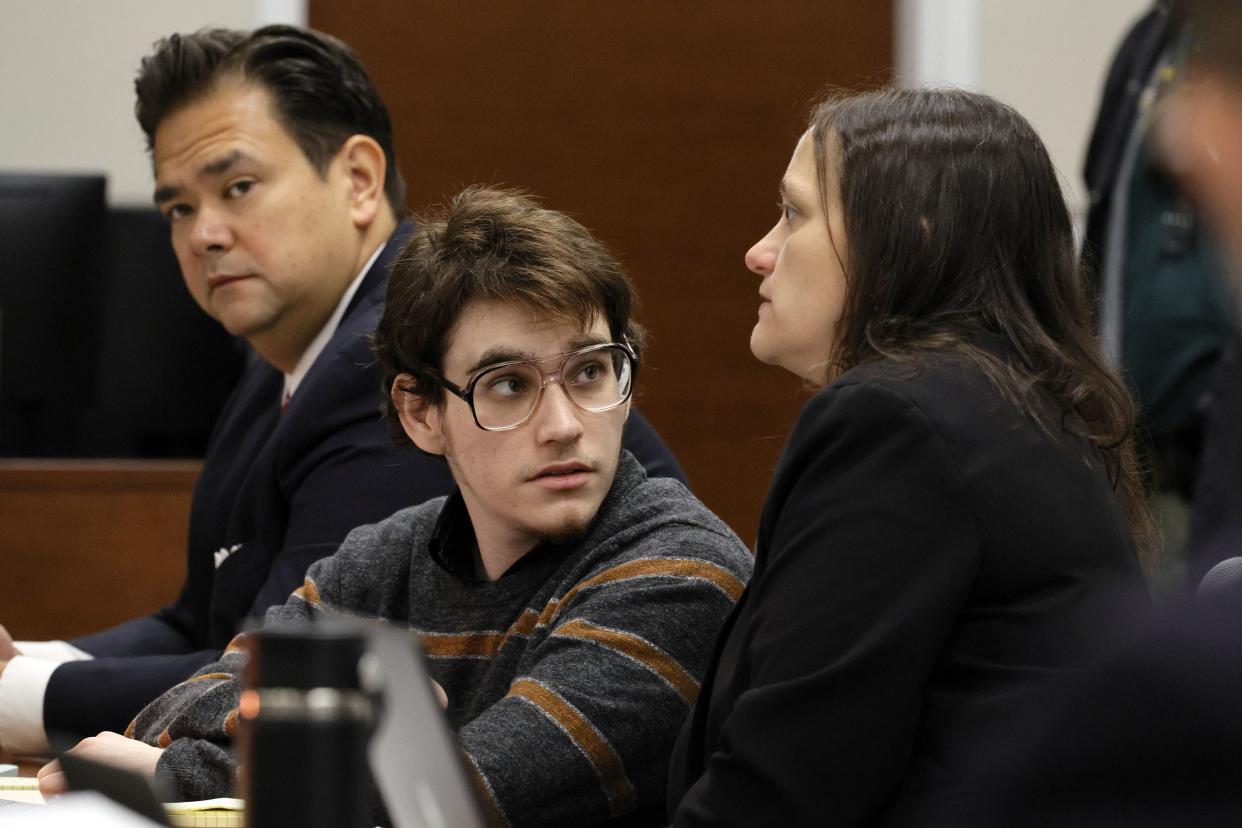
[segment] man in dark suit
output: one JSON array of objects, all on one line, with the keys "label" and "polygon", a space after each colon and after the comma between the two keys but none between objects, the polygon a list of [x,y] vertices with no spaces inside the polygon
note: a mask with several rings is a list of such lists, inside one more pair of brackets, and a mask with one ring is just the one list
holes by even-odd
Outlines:
[{"label": "man in dark suit", "polygon": [[[186,580],[177,601],[149,616],[70,642],[16,642],[0,626],[0,750],[35,753],[47,750],[47,733],[88,734],[122,728],[143,705],[220,654],[243,620],[287,599],[312,562],[333,552],[349,530],[450,490],[452,479],[440,459],[395,448],[378,413],[380,374],[370,354],[368,336],[379,318],[388,270],[413,226],[402,218],[405,186],[395,165],[389,116],[365,70],[347,46],[325,35],[276,25],[250,33],[218,30],[167,38],[143,61],[137,81],[137,116],[152,152],[156,203],[169,219],[172,243],[189,291],[206,313],[249,343],[259,358],[244,375],[216,425],[192,505]],[[680,469],[648,424],[632,416],[624,442],[651,474],[681,477]]]}]

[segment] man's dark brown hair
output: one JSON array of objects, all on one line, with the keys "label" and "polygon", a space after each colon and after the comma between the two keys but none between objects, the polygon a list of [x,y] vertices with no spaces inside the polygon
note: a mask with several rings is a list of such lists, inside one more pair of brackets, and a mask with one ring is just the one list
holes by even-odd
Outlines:
[{"label": "man's dark brown hair", "polygon": [[210,28],[188,35],[175,34],[156,43],[153,52],[142,60],[135,84],[137,99],[134,112],[146,137],[148,149],[153,149],[156,130],[167,116],[213,92],[222,81],[237,80],[260,85],[271,95],[275,116],[322,177],[334,155],[352,134],[368,135],[379,144],[386,157],[385,194],[398,221],[404,212],[405,185],[397,166],[389,114],[379,94],[358,58],[346,44],[326,34],[290,26],[272,25],[249,32]]},{"label": "man's dark brown hair", "polygon": [[621,265],[587,229],[565,214],[540,207],[532,198],[519,192],[474,186],[458,194],[444,211],[419,219],[419,227],[394,264],[388,284],[386,306],[373,337],[373,349],[383,368],[383,409],[395,440],[408,441],[388,394],[395,379],[402,373],[413,375],[412,391],[436,406],[444,401],[439,381],[450,334],[465,307],[474,300],[496,300],[527,307],[554,320],[588,328],[596,316],[603,314],[614,342],[625,338],[637,354],[641,352],[645,332],[631,317],[636,312],[637,293]]}]

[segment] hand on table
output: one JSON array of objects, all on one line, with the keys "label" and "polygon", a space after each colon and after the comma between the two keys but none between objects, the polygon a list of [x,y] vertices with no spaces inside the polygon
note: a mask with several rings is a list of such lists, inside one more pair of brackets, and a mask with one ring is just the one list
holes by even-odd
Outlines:
[{"label": "hand on table", "polygon": [[[149,779],[154,779],[156,765],[164,750],[113,732],[102,732],[97,736],[84,739],[68,752],[87,759],[116,766],[140,774]],[[40,791],[45,798],[64,793],[68,790],[67,782],[58,761],[52,761],[37,772]]]}]

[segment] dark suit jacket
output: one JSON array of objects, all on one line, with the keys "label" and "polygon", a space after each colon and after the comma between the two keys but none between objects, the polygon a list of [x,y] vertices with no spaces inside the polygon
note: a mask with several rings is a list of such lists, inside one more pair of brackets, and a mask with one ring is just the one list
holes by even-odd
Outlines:
[{"label": "dark suit jacket", "polygon": [[981,737],[1022,709],[1025,687],[1094,651],[1094,632],[1110,626],[1099,614],[1114,581],[1144,595],[1134,545],[1104,469],[1094,452],[1068,438],[1059,446],[1001,397],[978,368],[949,353],[922,356],[920,368],[883,360],[848,373],[809,400],[784,450],[763,512],[752,581],[723,631],[696,704],[671,760],[669,804],[675,825],[849,825],[874,822],[955,824],[951,814],[968,804],[976,776],[971,760]]},{"label": "dark suit jacket", "polygon": [[[400,509],[449,492],[453,484],[445,463],[411,448],[396,448],[379,413],[381,373],[367,341],[381,313],[389,268],[413,226],[402,224],[364,278],[333,337],[310,369],[283,415],[278,411],[284,380],[279,370],[259,361],[246,372],[230,398],[214,430],[192,502],[186,580],[176,601],[153,614],[71,642],[97,659],[63,664],[53,672],[44,701],[45,729],[75,735],[122,729],[147,702],[217,657],[247,617],[259,617],[270,605],[284,603],[313,561],[332,554],[351,528],[380,520]],[[637,411],[626,426],[625,444],[654,476],[685,477],[664,444]]]}]

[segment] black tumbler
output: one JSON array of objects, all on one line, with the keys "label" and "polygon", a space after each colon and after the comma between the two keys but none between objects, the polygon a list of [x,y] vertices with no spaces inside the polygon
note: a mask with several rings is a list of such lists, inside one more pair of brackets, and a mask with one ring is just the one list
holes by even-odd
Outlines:
[{"label": "black tumbler", "polygon": [[298,626],[270,625],[248,634],[250,653],[241,703],[239,744],[242,766],[242,792],[246,802],[246,823],[249,828],[296,826],[303,828],[363,828],[369,824],[372,788],[366,752],[376,717],[376,699],[362,681],[367,640],[358,628],[330,621]]}]

